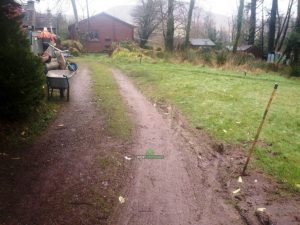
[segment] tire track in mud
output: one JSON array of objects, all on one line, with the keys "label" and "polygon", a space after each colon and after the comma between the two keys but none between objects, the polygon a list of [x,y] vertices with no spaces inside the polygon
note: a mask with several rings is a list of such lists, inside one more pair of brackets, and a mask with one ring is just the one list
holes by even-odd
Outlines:
[{"label": "tire track in mud", "polygon": [[153,149],[157,155],[164,155],[164,159],[160,160],[142,160],[138,159],[127,162],[133,164],[132,179],[128,184],[126,190],[126,202],[117,209],[111,223],[124,225],[128,224],[132,225],[139,224],[155,225],[198,224],[216,225],[223,224],[245,224],[239,214],[224,196],[221,183],[218,179],[219,166],[221,158],[215,156],[209,140],[205,137],[195,138],[192,133],[185,126],[183,122],[169,108],[168,116],[163,116],[137,89],[127,77],[118,70],[113,69],[113,75],[119,86],[121,94],[128,105],[130,109],[130,114],[136,126],[134,137],[134,145],[132,154],[137,155],[144,155],[148,149]]}]

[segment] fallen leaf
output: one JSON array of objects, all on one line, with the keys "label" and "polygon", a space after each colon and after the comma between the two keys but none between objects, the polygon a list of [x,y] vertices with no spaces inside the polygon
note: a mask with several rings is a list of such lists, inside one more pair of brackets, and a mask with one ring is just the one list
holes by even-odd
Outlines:
[{"label": "fallen leaf", "polygon": [[239,187],[238,189],[235,190],[231,193],[235,194],[239,193],[241,191]]},{"label": "fallen leaf", "polygon": [[239,175],[238,181],[239,183],[243,183],[242,177],[240,176]]},{"label": "fallen leaf", "polygon": [[257,208],[257,211],[262,212],[263,212],[267,209],[265,208]]},{"label": "fallen leaf", "polygon": [[119,201],[121,204],[125,203],[125,198],[124,198],[121,196],[119,196]]},{"label": "fallen leaf", "polygon": [[127,160],[131,160],[131,158],[126,156],[124,158]]}]

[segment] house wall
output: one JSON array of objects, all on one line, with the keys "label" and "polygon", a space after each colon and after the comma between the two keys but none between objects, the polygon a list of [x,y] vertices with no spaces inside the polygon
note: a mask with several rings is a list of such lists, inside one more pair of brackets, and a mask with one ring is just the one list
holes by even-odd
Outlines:
[{"label": "house wall", "polygon": [[112,42],[118,42],[127,40],[128,41],[133,41],[134,27],[128,24],[110,16],[105,14],[100,14],[90,18],[90,26],[88,26],[88,20],[84,20],[79,23],[79,30],[81,34],[91,32],[98,34],[98,39],[93,40],[85,41],[84,45],[85,49],[89,52],[99,52],[111,49]]}]

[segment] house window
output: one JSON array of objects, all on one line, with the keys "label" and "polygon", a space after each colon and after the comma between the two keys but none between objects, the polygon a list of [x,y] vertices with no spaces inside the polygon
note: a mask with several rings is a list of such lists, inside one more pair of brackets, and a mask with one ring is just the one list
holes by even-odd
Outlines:
[{"label": "house window", "polygon": [[87,32],[81,33],[81,40],[86,41],[99,41],[99,35],[98,31],[89,31],[91,32]]}]

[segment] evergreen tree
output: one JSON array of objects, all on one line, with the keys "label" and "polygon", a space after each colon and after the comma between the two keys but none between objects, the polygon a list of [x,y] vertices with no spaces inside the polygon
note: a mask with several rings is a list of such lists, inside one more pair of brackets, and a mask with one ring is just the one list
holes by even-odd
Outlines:
[{"label": "evergreen tree", "polygon": [[43,86],[45,77],[43,73],[43,65],[41,60],[31,52],[29,42],[24,31],[22,31],[20,19],[20,6],[12,0],[2,0],[0,7],[0,31],[1,29],[0,41],[0,119],[19,119],[28,116],[40,103],[44,96]]}]

